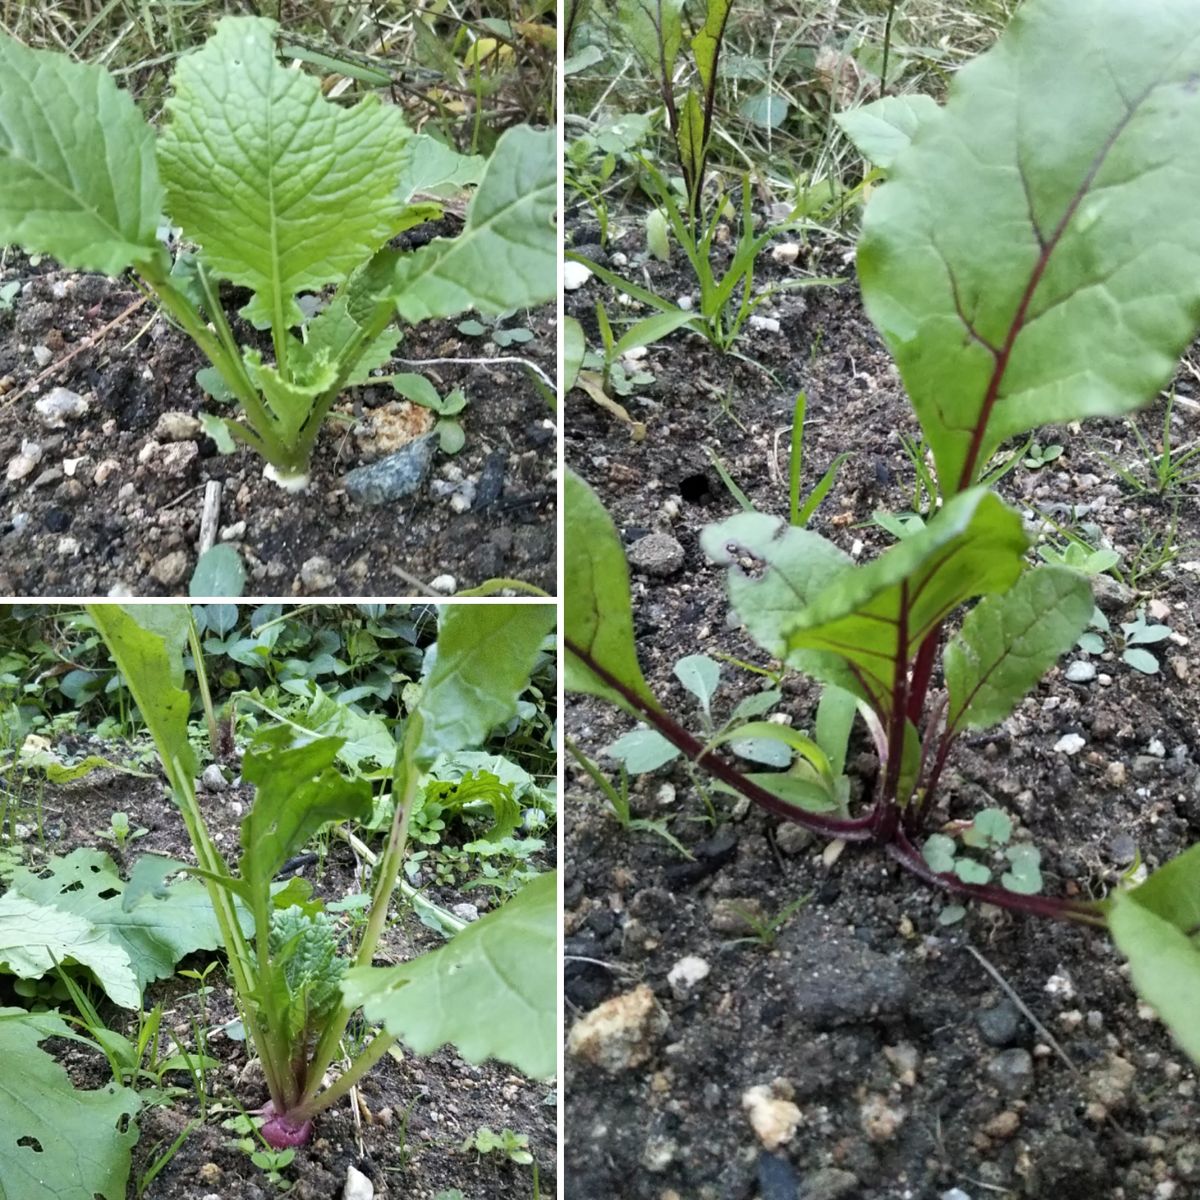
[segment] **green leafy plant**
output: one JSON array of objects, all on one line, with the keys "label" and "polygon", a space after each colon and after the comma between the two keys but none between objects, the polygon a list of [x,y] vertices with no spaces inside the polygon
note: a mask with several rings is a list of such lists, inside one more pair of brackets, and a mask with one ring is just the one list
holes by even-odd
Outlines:
[{"label": "green leafy plant", "polygon": [[[354,944],[340,954],[321,903],[302,881],[272,886],[280,867],[328,822],[367,819],[373,804],[369,782],[339,769],[346,738],[311,733],[289,723],[261,727],[242,757],[242,775],[257,795],[241,826],[240,853],[234,870],[209,835],[195,794],[196,756],[188,737],[189,696],[182,688],[184,651],[191,648],[197,679],[204,679],[204,663],[187,608],[91,605],[87,608],[122,673],[152,736],[197,859],[190,872],[203,881],[227,956],[229,974],[245,1033],[263,1065],[270,1095],[260,1133],[272,1150],[286,1150],[310,1139],[314,1116],[345,1095],[400,1037],[418,1054],[452,1041],[466,1059],[498,1057],[537,1077],[554,1073],[555,886],[553,873],[536,878],[507,903],[465,928],[444,947],[397,967],[371,966],[406,852],[410,818],[423,771],[440,755],[482,744],[493,728],[511,719],[554,620],[554,608],[538,605],[452,606],[443,610],[437,645],[400,731],[391,779],[395,804],[386,847],[372,874],[371,904]],[[332,1084],[323,1088],[324,1074],[338,1053],[351,1016],[359,1008],[384,1028],[354,1054],[350,1067]]]},{"label": "green leafy plant", "polygon": [[[1158,674],[1160,668],[1159,659],[1146,647],[1161,643],[1170,637],[1171,631],[1168,625],[1148,621],[1144,609],[1138,609],[1132,621],[1121,623],[1121,633],[1117,640],[1120,646],[1120,658],[1126,665],[1143,674],[1150,675]],[[1103,654],[1106,648],[1104,637],[1112,634],[1110,622],[1100,609],[1096,607],[1089,620],[1089,628],[1081,634],[1076,643],[1082,650],[1095,655]]]},{"label": "green leafy plant", "polygon": [[824,538],[764,514],[744,512],[704,531],[701,543],[712,560],[727,567],[727,595],[748,636],[786,666],[851,693],[865,708],[880,764],[872,805],[860,816],[817,811],[765,789],[668,713],[642,676],[634,643],[627,569],[616,531],[597,498],[577,476],[566,479],[568,549],[565,572],[567,687],[617,703],[726,785],[771,812],[833,839],[875,845],[918,878],[958,899],[1111,929],[1133,968],[1134,981],[1193,1055],[1200,1058],[1194,999],[1200,992],[1200,847],[1161,868],[1145,884],[1100,901],[1038,894],[1040,865],[1013,841],[999,882],[975,882],[990,865],[935,841],[932,865],[923,849],[940,817],[942,773],[961,737],[1003,721],[1085,629],[1095,606],[1086,576],[1061,565],[1028,566],[1030,538],[1019,515],[980,479],[1002,442],[1040,426],[1131,411],[1156,395],[1200,324],[1200,225],[1182,182],[1200,156],[1200,50],[1189,0],[1166,0],[1151,12],[1130,0],[1027,0],[998,44],[958,73],[944,107],[920,105],[916,121],[893,133],[887,177],[867,205],[857,258],[865,306],[896,360],[933,458],[942,506],[900,542],[862,566]]},{"label": "green leafy plant", "polygon": [[474,1151],[480,1154],[499,1153],[511,1161],[520,1165],[528,1165],[534,1162],[533,1156],[528,1149],[529,1141],[528,1135],[516,1133],[506,1127],[497,1133],[489,1127],[483,1126],[465,1140],[461,1148],[465,1151]]},{"label": "green leafy plant", "polygon": [[110,824],[108,828],[96,831],[96,836],[108,839],[114,842],[119,852],[123,854],[128,842],[145,836],[149,831],[143,827],[132,829],[127,812],[115,811],[110,815]]},{"label": "green leafy plant", "polygon": [[[0,240],[57,257],[66,267],[116,274],[130,268],[213,364],[199,378],[211,396],[240,405],[241,416],[209,420],[209,430],[248,445],[264,457],[270,477],[292,490],[304,488],[320,428],[343,388],[361,383],[388,360],[401,334],[391,324],[454,316],[472,308],[491,314],[550,299],[554,293],[555,146],[552,133],[517,127],[504,134],[485,168],[410,130],[399,110],[370,97],[347,109],[323,98],[317,79],[277,63],[274,22],[257,18],[225,18],[205,47],[178,60],[166,125],[158,136],[105,70],[0,37]],[[461,233],[404,253],[387,246],[396,233],[441,214],[437,205],[412,202],[417,192],[462,179],[478,183]],[[240,315],[270,333],[272,364],[257,345],[239,346],[218,294],[220,280],[252,292]],[[163,212],[200,249],[171,256],[159,236]],[[336,290],[323,306],[310,302],[331,285]]]},{"label": "green leafy plant", "polygon": [[1173,438],[1172,421],[1176,394],[1172,388],[1166,400],[1159,450],[1152,447],[1134,421],[1129,422],[1140,457],[1139,469],[1126,466],[1107,455],[1098,455],[1129,487],[1139,494],[1156,494],[1162,496],[1176,492],[1200,479],[1200,444],[1194,443],[1180,448],[1172,445]]},{"label": "green leafy plant", "polygon": [[1064,452],[1064,448],[1061,444],[1055,443],[1044,445],[1034,440],[1020,462],[1029,470],[1036,471],[1059,459]]}]

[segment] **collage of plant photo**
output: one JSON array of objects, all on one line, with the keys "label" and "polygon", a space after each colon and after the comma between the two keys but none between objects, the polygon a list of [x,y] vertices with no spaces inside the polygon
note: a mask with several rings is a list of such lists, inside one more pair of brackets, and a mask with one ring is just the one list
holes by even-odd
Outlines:
[{"label": "collage of plant photo", "polygon": [[0,0],[0,1200],[1200,1200],[1200,3],[1171,0]]}]

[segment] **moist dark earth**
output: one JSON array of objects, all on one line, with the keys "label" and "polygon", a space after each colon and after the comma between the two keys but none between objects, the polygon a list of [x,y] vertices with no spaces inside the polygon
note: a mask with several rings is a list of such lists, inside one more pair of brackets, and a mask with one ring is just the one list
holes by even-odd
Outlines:
[{"label": "moist dark earth", "polygon": [[[346,1099],[318,1117],[313,1140],[282,1174],[298,1200],[340,1198],[351,1165],[372,1180],[376,1195],[431,1200],[442,1191],[459,1188],[465,1200],[526,1200],[534,1193],[531,1167],[514,1164],[498,1153],[479,1155],[461,1144],[482,1126],[527,1134],[544,1195],[556,1194],[556,1094],[552,1084],[531,1081],[499,1063],[468,1064],[448,1048],[423,1058],[400,1050],[382,1060],[360,1086],[357,1112]],[[160,779],[138,779],[104,768],[73,784],[45,787],[41,800],[40,836],[35,828],[36,791],[24,798],[25,863],[32,866],[82,845],[101,847],[126,869],[140,854],[151,853],[193,860],[181,819]],[[209,1038],[208,1053],[218,1059],[207,1123],[201,1121],[143,1195],[148,1200],[262,1200],[281,1193],[219,1124],[237,1114],[232,1097],[251,1110],[268,1099],[257,1064],[248,1062],[246,1045],[217,1032]],[[194,1050],[194,1021],[214,1028],[236,1016],[220,967],[206,981],[215,988],[202,1011],[196,996],[197,983],[177,975],[149,987],[145,1004],[164,1004],[163,1026]],[[173,1075],[166,1081],[184,1084],[183,1094],[168,1106],[143,1108],[127,1196],[136,1197],[135,1182],[199,1114],[187,1077]],[[328,855],[299,868],[318,896],[331,901],[363,889],[355,857],[344,841],[330,837]],[[236,845],[241,814],[253,796],[250,788],[201,793],[200,803],[214,838],[227,854]],[[399,962],[445,943],[405,907],[385,933],[376,962]],[[52,1039],[42,1046],[60,1054],[78,1088],[105,1086],[112,1078],[102,1057]],[[123,857],[94,832],[107,827],[113,810],[127,811],[132,828],[146,827],[147,835],[128,843]],[[445,907],[464,901],[486,908],[486,892],[429,885],[424,894]],[[70,737],[56,742],[57,753],[99,753],[119,762],[122,748]],[[113,1028],[135,1038],[138,1030],[129,1013],[104,1002],[100,1014]],[[175,970],[204,970],[214,956],[196,953],[180,962]],[[0,982],[0,1004],[14,1004],[10,987]]]},{"label": "moist dark earth", "polygon": [[[652,833],[623,833],[583,773],[569,774],[565,854],[567,1027],[607,999],[632,992],[652,1015],[630,1064],[609,1072],[568,1054],[564,1167],[572,1200],[942,1200],[1166,1200],[1200,1196],[1197,1071],[1129,986],[1127,968],[1103,931],[975,908],[956,926],[937,921],[945,900],[873,850],[849,846],[835,858],[798,828],[707,790],[679,763],[633,781],[633,815],[663,820],[695,858],[689,862]],[[711,463],[712,450],[758,509],[786,516],[790,419],[796,390],[806,390],[805,493],[840,451],[853,452],[810,526],[865,561],[891,542],[870,520],[873,510],[909,511],[915,477],[898,435],[919,433],[890,359],[862,311],[847,244],[803,243],[795,267],[761,256],[759,280],[783,280],[802,271],[845,276],[844,284],[778,295],[758,310],[781,328],[749,330],[728,358],[687,333],[652,347],[641,363],[656,379],[625,406],[648,430],[642,442],[578,391],[567,399],[566,460],[598,490],[628,547],[652,531],[677,539],[683,564],[632,570],[635,629],[642,665],[656,694],[699,731],[697,707],[671,673],[677,659],[698,652],[766,665],[762,653],[728,621],[722,578],[697,545],[701,528],[738,510]],[[1068,654],[1003,725],[964,744],[942,789],[940,819],[1001,806],[1042,851],[1047,894],[1101,897],[1140,856],[1151,869],[1200,839],[1200,750],[1195,693],[1200,524],[1194,483],[1165,498],[1138,495],[1099,456],[1138,463],[1127,423],[1091,421],[1078,428],[1041,430],[1038,441],[1064,445],[1063,457],[1037,471],[1019,465],[999,488],[1020,509],[1095,522],[1129,568],[1151,565],[1161,543],[1174,547],[1172,560],[1124,585],[1102,578],[1096,596],[1116,631],[1142,605],[1173,634],[1155,647],[1160,673],[1139,675],[1108,648],[1090,682],[1067,682]],[[575,700],[567,726],[584,751],[596,758],[631,722],[598,702]],[[1172,444],[1182,450],[1200,438],[1194,348],[1178,373]],[[596,229],[576,213],[569,241],[605,265],[618,250],[643,284],[641,233],[599,247]],[[742,1096],[756,1086],[767,1109],[797,1119],[795,1134],[769,1151],[752,1130]],[[878,764],[858,730],[848,760],[854,798],[869,799]],[[758,680],[726,663],[713,712],[718,725]],[[595,346],[594,302],[621,311],[595,278],[567,299]],[[798,728],[810,728],[816,692],[790,674],[782,707]],[[771,945],[748,940],[745,909],[770,919],[803,897]],[[667,265],[648,265],[650,285],[671,298],[690,292],[687,278]],[[1164,397],[1136,419],[1150,443],[1161,438]],[[690,956],[709,969],[692,984],[668,973]],[[1073,755],[1055,747],[1069,733],[1084,739]]]},{"label": "moist dark earth", "polygon": [[[11,252],[0,268],[0,287],[15,279],[22,284],[7,310],[0,304],[0,594],[12,596],[185,595],[196,559],[205,483],[223,482],[218,539],[237,548],[246,571],[245,595],[412,595],[471,588],[493,577],[517,578],[554,592],[556,434],[553,410],[520,365],[437,363],[423,370],[442,395],[461,387],[469,402],[459,417],[466,443],[457,455],[435,454],[429,477],[416,493],[375,507],[349,499],[343,481],[349,470],[384,456],[391,447],[372,437],[362,419],[399,400],[389,387],[356,388],[340,401],[315,450],[310,489],[292,496],[262,477],[262,460],[245,448],[227,456],[189,421],[205,409],[222,414],[194,381],[204,357],[147,302],[85,349],[79,347],[140,299],[132,280],[66,273],[45,260],[37,268]],[[552,378],[556,330],[552,305],[506,322],[533,332],[533,340],[501,351],[486,337],[459,334],[456,321],[429,322],[407,330],[395,354],[406,359],[518,356],[534,360]],[[57,429],[48,427],[33,406],[60,386],[85,399],[88,411]],[[14,466],[27,442],[36,446],[36,464]],[[256,333],[238,324],[234,332],[251,345]],[[236,312],[238,296],[225,295],[227,311]],[[396,372],[423,369],[398,362]]]}]

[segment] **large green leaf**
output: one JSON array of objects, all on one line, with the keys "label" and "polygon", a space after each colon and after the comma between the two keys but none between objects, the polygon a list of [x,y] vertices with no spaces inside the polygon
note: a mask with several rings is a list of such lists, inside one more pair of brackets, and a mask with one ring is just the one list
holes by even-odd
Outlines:
[{"label": "large green leaf", "polygon": [[682,18],[684,0],[618,0],[616,11],[617,22],[624,37],[640,57],[651,78],[661,79],[664,71],[671,77],[683,39]]},{"label": "large green leaf", "polygon": [[907,94],[883,97],[871,103],[856,107],[835,115],[834,119],[862,155],[872,164],[886,170],[909,145],[921,125],[936,120],[943,111],[932,98],[921,94]]},{"label": "large green leaf", "polygon": [[707,0],[704,23],[693,38],[691,44],[702,86],[707,94],[715,88],[717,62],[733,0]]},{"label": "large green leaf", "polygon": [[565,618],[565,684],[569,690],[597,695],[625,707],[625,698],[591,668],[596,665],[640,699],[656,709],[657,704],[638,663],[633,634],[633,623],[627,563],[616,529],[593,490],[573,472],[567,470],[564,487],[566,545],[563,587]]},{"label": "large green leaf", "polygon": [[214,950],[220,945],[220,931],[205,888],[195,880],[184,880],[163,888],[161,878],[177,864],[150,854],[139,859],[129,890],[106,853],[92,848],[79,848],[62,858],[52,858],[43,871],[35,872],[20,868],[11,880],[11,892],[83,919],[126,954],[139,990],[152,981],[170,976],[176,965],[185,955],[201,949]]},{"label": "large green leaf", "polygon": [[122,1007],[136,1009],[140,1003],[140,991],[128,954],[87,919],[48,904],[39,903],[13,891],[0,897],[0,966],[20,978],[33,979],[52,973],[57,965],[77,963],[90,969],[112,1001]]},{"label": "large green leaf", "polygon": [[308,738],[286,727],[272,727],[259,733],[243,757],[242,777],[256,788],[255,800],[241,825],[242,854],[238,870],[252,897],[263,895],[283,863],[326,822],[345,820],[367,821],[371,813],[372,791],[367,781],[346,779],[334,765],[342,743],[339,737]]},{"label": "large green leaf", "polygon": [[417,765],[425,766],[440,754],[481,747],[493,729],[512,718],[545,639],[555,625],[557,614],[554,604],[514,604],[487,605],[460,604],[443,607],[436,646],[426,653],[426,671],[418,704],[409,719],[421,722],[420,742],[414,752]]},{"label": "large green leaf", "polygon": [[471,1063],[495,1057],[538,1079],[554,1075],[557,1049],[557,901],[556,872],[536,877],[499,909],[470,924],[443,947],[395,968],[352,968],[341,987],[349,1004],[362,1007],[368,1020],[382,1021],[388,1032],[399,1037],[416,1053],[430,1053],[449,1042]]},{"label": "large green leaf", "polygon": [[1046,424],[1127,411],[1147,401],[1164,385],[1200,322],[1200,210],[1193,202],[1200,180],[1200,33],[1194,0],[1026,0],[996,46],[957,73],[940,119],[923,121],[867,207],[857,258],[866,308],[896,358],[948,494],[975,478],[1003,439]]},{"label": "large green leaf", "polygon": [[960,632],[948,643],[944,656],[944,671],[949,692],[948,727],[982,729],[995,725],[1010,713],[1062,653],[1066,653],[1087,626],[1095,605],[1087,578],[1065,567],[1047,566],[1027,571],[1008,592],[984,598],[965,618]]},{"label": "large green leaf", "polygon": [[456,315],[471,309],[487,314],[499,314],[553,299],[557,292],[557,234],[555,226],[557,183],[557,155],[554,131],[519,126],[506,131],[499,140],[469,206],[464,228],[455,238],[438,238],[398,260],[394,281],[397,313],[408,322]]},{"label": "large green leaf", "polygon": [[86,610],[104,638],[171,776],[178,770],[189,783],[197,773],[196,755],[188,740],[189,695],[183,688],[182,654],[187,645],[190,617],[186,605],[138,605],[90,604]]},{"label": "large green leaf", "polygon": [[0,1056],[5,1068],[0,1077],[0,1200],[125,1200],[131,1152],[139,1133],[133,1118],[141,1106],[136,1092],[110,1084],[93,1090],[75,1090],[64,1067],[38,1046],[47,1036],[74,1037],[73,1029],[55,1013],[32,1015],[20,1008],[1,1008],[0,1013]]},{"label": "large green leaf", "polygon": [[404,143],[411,134],[399,110],[370,96],[352,107],[341,107],[325,99],[316,78],[277,63],[272,20],[233,17],[221,20],[213,37],[199,50],[180,59],[174,78],[175,95],[167,103],[170,118],[159,140],[159,165],[168,195],[170,215],[202,248],[205,262],[221,276],[255,291],[245,314],[257,323],[281,329],[302,322],[294,294],[343,280],[402,225],[404,206],[397,190]]},{"label": "large green leaf", "polygon": [[49,254],[68,267],[115,275],[134,264],[149,261],[161,252],[156,233],[163,201],[155,163],[153,132],[129,97],[102,67],[73,62],[63,54],[29,49],[0,33],[0,245],[12,243],[32,252]]},{"label": "large green leaf", "polygon": [[1109,903],[1108,924],[1115,941],[1130,963],[1133,982],[1139,996],[1152,1005],[1190,1056],[1200,1064],[1200,953],[1200,844],[1155,871],[1145,883],[1131,890],[1115,892]]}]

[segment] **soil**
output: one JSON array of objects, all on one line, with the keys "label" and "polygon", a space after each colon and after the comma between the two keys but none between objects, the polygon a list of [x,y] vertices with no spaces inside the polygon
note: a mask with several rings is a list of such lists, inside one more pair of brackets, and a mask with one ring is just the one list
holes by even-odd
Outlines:
[{"label": "soil", "polygon": [[[194,564],[206,481],[223,482],[219,538],[238,549],[246,570],[245,595],[430,595],[436,578],[439,592],[467,589],[494,577],[518,578],[554,592],[556,428],[545,399],[522,367],[438,363],[423,371],[443,395],[460,386],[470,402],[459,418],[467,441],[454,457],[436,453],[430,478],[410,497],[371,507],[349,500],[342,480],[350,469],[383,456],[388,448],[353,436],[355,423],[369,410],[397,400],[389,387],[359,388],[343,400],[320,437],[308,492],[291,496],[262,477],[262,461],[248,449],[222,456],[211,439],[193,431],[174,444],[155,430],[162,414],[216,410],[193,378],[205,362],[196,348],[147,304],[80,349],[140,298],[131,280],[69,273],[10,254],[0,266],[0,283],[22,281],[9,310],[0,309],[0,462],[8,471],[27,440],[39,446],[40,460],[19,480],[0,479],[0,594],[10,596],[185,595]],[[396,353],[407,359],[519,356],[537,361],[552,378],[555,341],[553,305],[508,322],[531,330],[534,339],[507,351],[457,332],[457,322],[430,322],[408,329]],[[46,428],[33,405],[59,386],[85,398],[88,410],[59,429]],[[240,340],[251,345],[262,336],[235,324]],[[62,368],[46,378],[36,356]],[[232,314],[244,299],[230,293],[225,303]],[[406,363],[395,371],[422,370]]]},{"label": "soil", "polygon": [[[468,1064],[448,1048],[429,1056],[389,1055],[363,1080],[357,1112],[347,1099],[318,1117],[314,1137],[283,1173],[297,1200],[324,1200],[341,1195],[351,1165],[372,1180],[378,1195],[431,1199],[446,1189],[460,1189],[466,1200],[526,1200],[533,1192],[531,1167],[514,1164],[496,1152],[482,1156],[461,1146],[482,1126],[527,1134],[544,1195],[554,1195],[556,1183],[556,1094],[552,1085],[531,1081],[498,1063]],[[32,866],[82,845],[101,846],[124,869],[145,852],[193,860],[182,823],[160,779],[139,779],[104,768],[71,785],[46,786],[40,795],[42,837],[28,829],[25,863]],[[267,1101],[266,1090],[244,1044],[216,1031],[208,1038],[208,1053],[221,1063],[213,1072],[209,1119],[197,1125],[143,1195],[150,1200],[263,1200],[280,1192],[219,1124],[237,1114],[232,1097],[250,1110]],[[150,986],[145,1003],[164,1005],[163,1025],[194,1050],[194,1021],[212,1029],[236,1017],[231,996],[219,969],[206,980],[215,988],[201,1011],[194,982],[176,975]],[[168,1106],[142,1108],[128,1194],[133,1199],[137,1180],[199,1113],[194,1094],[189,1086]],[[326,856],[299,869],[318,895],[330,901],[363,889],[357,859],[343,841],[331,837]],[[445,942],[405,909],[384,934],[376,962],[400,962]],[[241,813],[252,797],[251,788],[201,793],[200,800],[214,840],[228,848],[236,843]],[[54,1039],[43,1044],[61,1055],[78,1087],[100,1087],[112,1079],[100,1056]],[[145,827],[145,837],[129,842],[123,855],[93,832],[106,827],[114,809],[128,812],[131,828]],[[70,736],[56,741],[56,753],[78,756],[95,752],[120,762],[122,747]],[[464,901],[486,908],[485,893],[429,884],[424,894],[445,908]],[[111,1027],[136,1038],[136,1019],[105,1001],[100,1013]],[[204,970],[213,956],[195,953],[176,968]],[[0,1005],[15,1002],[0,984]],[[26,807],[22,819],[34,825],[33,808]]]},{"label": "soil", "polygon": [[[847,847],[840,855],[754,807],[708,792],[678,763],[632,782],[633,815],[663,821],[694,857],[690,862],[650,832],[624,833],[584,775],[569,776],[565,846],[567,1026],[606,1000],[647,984],[665,1016],[661,1034],[647,1033],[644,1062],[610,1071],[567,1057],[564,1163],[572,1200],[796,1200],[1018,1200],[1167,1200],[1200,1195],[1197,1071],[1131,990],[1123,961],[1102,931],[975,908],[956,926],[937,921],[945,900],[870,848]],[[577,391],[567,399],[566,460],[597,489],[628,545],[654,530],[678,540],[683,566],[668,575],[631,572],[640,659],[652,689],[696,730],[701,714],[671,672],[679,657],[698,652],[763,664],[763,653],[729,623],[722,578],[697,545],[701,528],[738,510],[712,464],[712,450],[758,509],[786,516],[789,429],[796,390],[807,392],[804,492],[842,450],[853,452],[810,526],[865,560],[890,543],[870,514],[911,509],[914,473],[899,438],[919,433],[888,355],[863,313],[846,244],[806,243],[794,267],[763,253],[758,277],[779,282],[803,270],[846,277],[842,285],[778,294],[758,311],[781,328],[748,330],[727,358],[690,333],[653,346],[638,365],[656,379],[625,406],[648,430],[642,441]],[[1047,894],[1103,895],[1140,854],[1151,869],[1200,839],[1200,740],[1195,693],[1200,521],[1195,483],[1164,499],[1136,494],[1098,456],[1137,462],[1126,423],[1090,421],[1081,429],[1043,429],[1038,441],[1067,447],[1061,459],[1037,471],[1019,465],[999,486],[1010,503],[1096,523],[1129,566],[1149,567],[1159,542],[1175,547],[1173,560],[1140,575],[1133,590],[1106,578],[1097,592],[1115,630],[1144,604],[1174,631],[1156,650],[1161,672],[1139,675],[1107,650],[1091,683],[1068,683],[1061,663],[1003,725],[963,745],[942,794],[941,816],[962,818],[992,804],[1005,809],[1041,849]],[[688,278],[670,266],[643,262],[640,232],[600,245],[579,213],[568,224],[570,242],[607,266],[620,250],[630,272],[671,298],[690,292]],[[742,1094],[759,1085],[798,1109],[796,1134],[768,1151],[748,1122]],[[572,735],[593,758],[631,725],[627,717],[592,700],[574,700],[567,716]],[[1200,437],[1194,350],[1178,375],[1172,443],[1180,448]],[[856,735],[848,761],[855,801],[870,797],[878,762]],[[727,663],[713,713],[719,724],[758,678]],[[592,310],[598,296],[617,313],[615,295],[593,278],[566,303],[597,342]],[[789,675],[782,707],[798,728],[811,726],[815,691]],[[772,918],[803,897],[773,938],[754,940],[741,912]],[[704,960],[709,974],[689,986],[667,974],[689,955]],[[1163,398],[1138,420],[1149,441],[1161,435]],[[1074,755],[1054,748],[1070,732],[1085,740]]]}]

